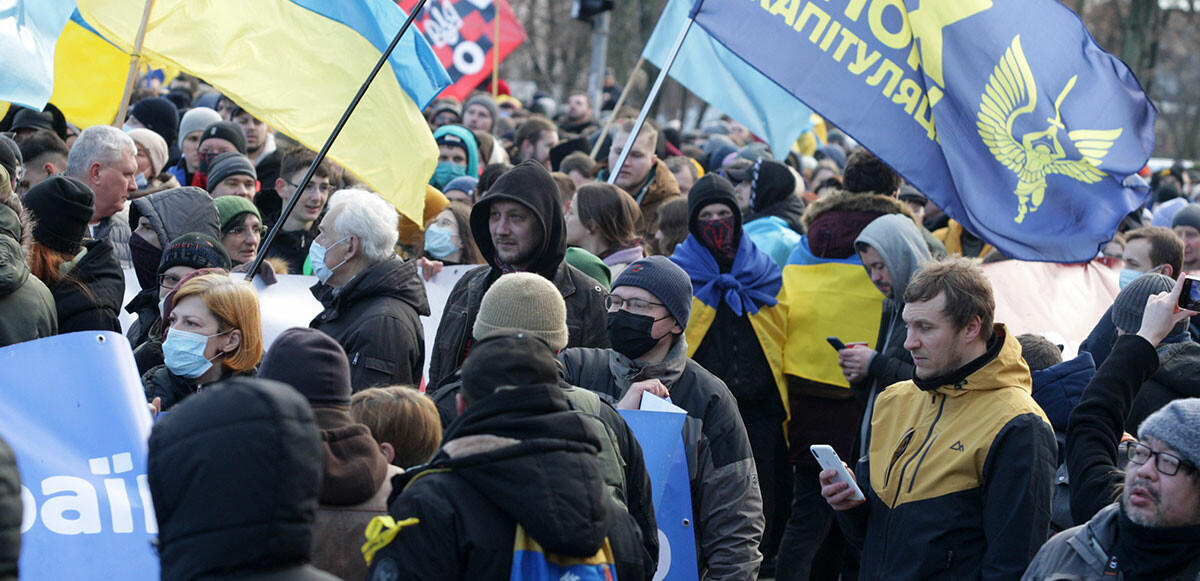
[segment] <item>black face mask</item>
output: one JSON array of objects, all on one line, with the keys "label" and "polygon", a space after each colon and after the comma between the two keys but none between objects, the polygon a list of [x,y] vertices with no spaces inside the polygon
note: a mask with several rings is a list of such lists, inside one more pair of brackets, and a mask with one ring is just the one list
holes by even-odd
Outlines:
[{"label": "black face mask", "polygon": [[638,359],[656,346],[662,337],[655,338],[652,334],[652,327],[654,323],[663,319],[655,319],[646,315],[639,315],[623,310],[619,310],[608,314],[607,325],[607,331],[612,349],[631,359]]}]

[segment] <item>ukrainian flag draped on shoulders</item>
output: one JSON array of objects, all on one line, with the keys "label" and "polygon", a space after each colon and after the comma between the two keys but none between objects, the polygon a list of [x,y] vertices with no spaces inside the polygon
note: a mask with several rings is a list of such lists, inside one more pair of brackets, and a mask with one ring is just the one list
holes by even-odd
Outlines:
[{"label": "ukrainian flag draped on shoulders", "polygon": [[779,390],[784,409],[790,419],[790,407],[784,372],[783,350],[786,337],[786,310],[778,301],[783,282],[779,269],[770,256],[758,249],[747,235],[742,236],[729,273],[722,273],[716,258],[691,234],[676,249],[670,259],[686,271],[691,279],[694,294],[686,335],[689,358],[694,355],[708,334],[723,301],[735,315],[748,317]]},{"label": "ukrainian flag draped on shoulders", "polygon": [[870,280],[857,254],[843,259],[824,258],[813,255],[807,235],[802,237],[783,270],[783,287],[781,298],[787,305],[787,335],[784,356],[785,374],[825,384],[846,388],[850,387],[839,366],[837,354],[826,342],[826,337],[837,337],[846,342],[866,341],[873,349],[881,321],[883,297]]},{"label": "ukrainian flag draped on shoulders", "polygon": [[713,38],[883,159],[954,219],[1009,256],[1024,260],[1085,262],[1095,257],[1100,246],[1109,240],[1123,217],[1144,203],[1149,188],[1137,175],[1153,152],[1156,111],[1127,66],[1098,46],[1074,12],[1055,0],[697,0],[690,15]]},{"label": "ukrainian flag draped on shoulders", "polygon": [[[314,149],[319,149],[407,16],[389,0],[154,0],[145,36],[142,55],[205,79],[259,119]],[[422,215],[425,186],[436,164],[437,148],[421,111],[450,81],[427,41],[415,27],[406,33],[330,150],[330,157],[368,183],[403,214],[418,221]],[[146,0],[79,0],[79,11],[105,37],[127,52],[132,52]]]}]

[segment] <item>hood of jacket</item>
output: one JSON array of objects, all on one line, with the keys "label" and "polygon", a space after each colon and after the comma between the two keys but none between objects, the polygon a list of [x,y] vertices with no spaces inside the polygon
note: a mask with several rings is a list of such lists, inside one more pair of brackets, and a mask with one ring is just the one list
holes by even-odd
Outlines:
[{"label": "hood of jacket", "polygon": [[77,314],[100,306],[110,308],[114,316],[119,312],[124,298],[125,278],[112,246],[107,240],[92,240],[85,243],[86,251],[69,273],[86,287],[94,299],[90,298],[75,284],[61,280],[51,291],[54,296],[60,321],[66,320]]},{"label": "hood of jacket", "polygon": [[148,476],[159,527],[159,548],[163,579],[189,580],[204,577],[232,577],[302,565],[309,560],[312,527],[320,488],[323,456],[316,422],[307,401],[297,391],[281,383],[265,380],[235,378],[221,382],[186,400],[155,424],[149,440]]},{"label": "hood of jacket", "polygon": [[1152,376],[1153,380],[1163,384],[1184,397],[1200,397],[1200,383],[1196,382],[1200,375],[1200,344],[1192,341],[1185,341],[1178,343],[1162,344],[1158,349],[1160,364],[1158,371]]},{"label": "hood of jacket", "polygon": [[854,245],[865,244],[875,249],[882,257],[891,279],[893,299],[902,302],[909,281],[918,268],[924,263],[933,259],[924,240],[914,221],[908,216],[901,214],[888,214],[875,219],[856,238]]},{"label": "hood of jacket", "polygon": [[556,385],[536,385],[511,389],[503,389],[473,404],[448,427],[443,449],[430,465],[437,467],[447,467],[519,524],[547,550],[573,557],[592,556],[603,545],[608,527],[608,496],[597,457],[600,446],[599,437],[582,415],[571,411],[563,391]]},{"label": "hood of jacket", "polygon": [[803,222],[805,228],[809,228],[816,219],[829,212],[833,211],[874,213],[878,215],[891,214],[905,214],[912,218],[912,213],[903,203],[894,198],[877,194],[852,193],[838,190],[818,199],[807,206],[804,213]]},{"label": "hood of jacket", "polygon": [[132,200],[129,219],[131,228],[137,229],[139,217],[146,217],[149,221],[158,237],[159,247],[164,249],[174,240],[184,234],[195,232],[208,235],[217,240],[221,240],[219,216],[212,197],[201,188],[186,186],[163,191]]},{"label": "hood of jacket", "polygon": [[7,296],[21,288],[31,274],[22,248],[22,227],[19,217],[12,209],[7,206],[0,204],[0,298]]},{"label": "hood of jacket", "polygon": [[954,398],[969,391],[989,391],[1004,388],[1016,387],[1028,393],[1032,393],[1032,381],[1029,369],[1022,356],[1022,350],[1019,342],[1002,323],[993,323],[993,335],[984,354],[942,377],[926,380],[914,379],[914,383],[923,390],[934,390]]},{"label": "hood of jacket", "polygon": [[357,301],[383,296],[388,296],[402,301],[412,306],[419,315],[427,316],[431,313],[424,286],[420,278],[415,261],[406,261],[394,255],[389,259],[366,268],[335,292],[329,287],[319,284],[314,287],[316,295],[326,307],[335,306],[342,312]]},{"label": "hood of jacket", "polygon": [[466,176],[474,177],[478,177],[480,173],[480,155],[478,143],[474,134],[468,129],[462,126],[456,125],[445,125],[435,130],[433,134],[435,140],[443,135],[450,134],[460,139],[465,143],[467,150],[467,159]]},{"label": "hood of jacket", "polygon": [[345,407],[331,406],[314,406],[314,413],[321,431],[324,466],[320,504],[330,506],[352,506],[364,503],[372,498],[383,484],[388,468],[388,463],[366,425],[354,422]]},{"label": "hood of jacket", "polygon": [[545,168],[530,159],[503,174],[472,210],[470,223],[473,236],[486,263],[493,267],[494,274],[500,270],[489,226],[491,205],[500,199],[519,203],[531,210],[540,227],[542,237],[528,270],[553,281],[555,271],[564,258],[566,250],[566,232],[561,202],[556,183]]},{"label": "hood of jacket", "polygon": [[912,219],[912,213],[904,204],[893,198],[876,194],[851,193],[842,191],[837,191],[817,200],[807,207],[802,220],[809,242],[809,247],[813,255],[824,258],[846,258],[855,254],[854,241],[864,228],[880,216],[890,214],[903,214]]},{"label": "hood of jacket", "polygon": [[1066,431],[1070,413],[1078,403],[1085,389],[1096,372],[1095,361],[1090,353],[1080,352],[1079,356],[1071,360],[1065,361],[1045,369],[1031,372],[1033,387],[1032,396],[1046,414],[1056,432]]}]

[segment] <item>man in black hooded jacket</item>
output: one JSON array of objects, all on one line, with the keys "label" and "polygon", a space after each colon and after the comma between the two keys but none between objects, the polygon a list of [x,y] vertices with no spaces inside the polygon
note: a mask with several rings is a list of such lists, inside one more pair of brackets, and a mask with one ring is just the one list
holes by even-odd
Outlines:
[{"label": "man in black hooded jacket", "polygon": [[[463,368],[463,387],[456,400],[460,414],[447,431],[442,448],[424,469],[417,468],[392,480],[395,491],[387,519],[376,519],[369,528],[364,555],[371,564],[370,580],[435,579],[505,580],[513,578],[516,559],[536,563],[540,555],[590,561],[623,581],[652,578],[655,563],[643,550],[640,530],[631,515],[611,497],[604,484],[597,455],[600,447],[599,435],[582,415],[571,411],[563,390],[558,387],[558,368],[550,348],[538,338],[519,331],[498,332],[477,343]],[[518,553],[514,542],[524,537],[531,541]]]},{"label": "man in black hooded jacket", "polygon": [[538,163],[530,161],[521,164],[501,176],[473,208],[471,215],[472,234],[487,264],[467,272],[457,283],[448,298],[437,333],[429,370],[428,386],[437,387],[443,385],[465,359],[474,339],[471,334],[483,295],[501,275],[511,272],[524,271],[538,274],[554,283],[567,303],[568,347],[607,347],[606,312],[603,304],[606,293],[599,283],[563,260],[566,250],[566,233],[560,196],[556,184],[548,171]]},{"label": "man in black hooded jacket", "polygon": [[268,581],[332,581],[336,578],[309,565],[313,521],[321,486],[323,456],[321,440],[312,410],[304,397],[287,385],[269,380],[234,378],[213,386],[182,403],[156,422],[149,440],[148,479],[159,529],[157,545],[161,566],[161,578],[179,581],[216,578]]}]

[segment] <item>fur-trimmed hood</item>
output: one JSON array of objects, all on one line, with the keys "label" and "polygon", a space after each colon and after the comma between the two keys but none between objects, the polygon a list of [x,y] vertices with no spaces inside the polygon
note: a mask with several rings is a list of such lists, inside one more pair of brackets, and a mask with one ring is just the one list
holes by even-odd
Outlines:
[{"label": "fur-trimmed hood", "polygon": [[826,212],[835,210],[857,212],[873,212],[881,215],[899,213],[904,214],[915,220],[914,216],[905,204],[894,198],[878,194],[853,193],[841,190],[836,190],[808,205],[802,217],[803,224],[806,229],[811,226],[812,222]]}]

